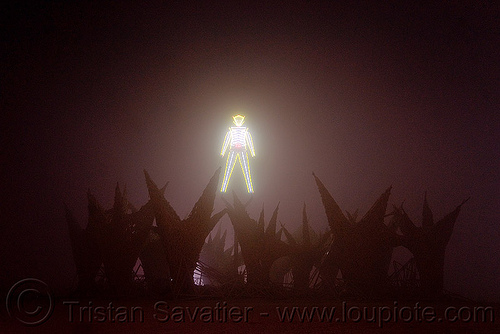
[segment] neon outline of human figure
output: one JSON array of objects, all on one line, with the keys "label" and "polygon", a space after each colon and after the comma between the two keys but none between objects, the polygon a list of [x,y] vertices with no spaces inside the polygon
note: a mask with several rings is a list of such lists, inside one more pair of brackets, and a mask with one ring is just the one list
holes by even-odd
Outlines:
[{"label": "neon outline of human figure", "polygon": [[245,116],[237,115],[233,117],[233,123],[237,126],[230,127],[225,137],[220,155],[223,157],[229,148],[229,153],[227,158],[223,181],[221,188],[221,192],[226,192],[236,161],[239,160],[245,179],[247,190],[250,194],[254,192],[251,178],[248,155],[248,151],[250,151],[251,156],[255,157],[255,152],[252,138],[247,128],[242,126],[244,122]]}]

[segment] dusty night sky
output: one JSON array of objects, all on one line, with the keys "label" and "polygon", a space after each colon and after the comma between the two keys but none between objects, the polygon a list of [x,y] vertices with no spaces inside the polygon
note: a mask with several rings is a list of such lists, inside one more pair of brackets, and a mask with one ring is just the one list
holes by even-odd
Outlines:
[{"label": "dusty night sky", "polygon": [[[444,288],[469,297],[499,300],[500,254],[499,172],[500,132],[499,7],[471,3],[463,5],[433,3],[426,5],[390,3],[371,6],[358,2],[305,2],[295,5],[252,2],[248,5],[198,3],[181,7],[155,1],[145,4],[57,3],[41,5],[2,5],[1,86],[2,196],[1,200],[2,290],[21,277],[36,276],[64,292],[74,287],[76,277],[62,203],[66,202],[84,226],[86,222],[86,192],[89,187],[105,207],[111,207],[115,183],[126,184],[130,200],[139,207],[148,200],[142,169],[147,169],[158,184],[170,181],[166,196],[181,217],[186,216],[215,170],[226,162],[217,155],[233,113],[244,112],[258,153],[251,163],[256,194],[248,212],[255,218],[264,202],[268,219],[276,203],[281,200],[279,220],[293,229],[299,225],[302,205],[305,201],[315,230],[327,229],[326,219],[311,172],[317,173],[344,210],[365,212],[386,187],[392,185],[391,205],[403,202],[415,222],[420,223],[423,195],[426,190],[435,218],[440,218],[470,196],[459,217],[447,251]],[[244,199],[241,171],[236,169],[230,188],[236,188]],[[224,207],[220,198],[216,198],[216,208]]]}]

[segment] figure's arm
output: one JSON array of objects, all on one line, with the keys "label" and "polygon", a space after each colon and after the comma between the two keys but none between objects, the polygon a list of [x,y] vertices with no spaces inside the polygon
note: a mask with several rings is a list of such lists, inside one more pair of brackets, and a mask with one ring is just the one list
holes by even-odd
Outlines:
[{"label": "figure's arm", "polygon": [[221,151],[221,156],[224,156],[227,149],[228,148],[231,136],[231,130],[229,130],[226,134]]},{"label": "figure's arm", "polygon": [[253,142],[251,135],[249,131],[246,131],[245,137],[252,157],[256,156],[255,155],[255,152]]}]

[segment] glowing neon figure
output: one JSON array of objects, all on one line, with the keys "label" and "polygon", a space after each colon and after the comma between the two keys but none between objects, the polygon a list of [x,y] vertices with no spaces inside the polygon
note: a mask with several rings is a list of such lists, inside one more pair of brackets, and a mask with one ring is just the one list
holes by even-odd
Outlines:
[{"label": "glowing neon figure", "polygon": [[252,138],[247,128],[242,126],[244,122],[245,116],[237,115],[233,117],[233,121],[236,126],[234,127],[230,127],[225,137],[221,152],[221,156],[224,156],[229,147],[229,153],[227,158],[223,181],[222,183],[221,192],[226,192],[236,160],[239,160],[245,179],[248,193],[254,193],[251,177],[247,150],[249,150],[252,157],[254,157],[255,153]]}]

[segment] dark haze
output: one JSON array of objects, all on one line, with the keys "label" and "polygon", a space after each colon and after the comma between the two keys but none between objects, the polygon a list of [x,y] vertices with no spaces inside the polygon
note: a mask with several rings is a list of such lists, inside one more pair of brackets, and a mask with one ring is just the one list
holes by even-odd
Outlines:
[{"label": "dark haze", "polygon": [[[170,181],[165,195],[181,217],[187,215],[216,169],[226,163],[219,155],[224,135],[235,113],[243,113],[254,140],[257,156],[250,159],[255,192],[248,212],[256,219],[264,202],[267,220],[280,200],[279,220],[293,231],[299,226],[304,201],[314,230],[327,230],[326,216],[311,172],[316,172],[343,210],[364,212],[389,185],[393,185],[389,205],[402,203],[415,223],[421,220],[424,191],[437,220],[470,196],[458,219],[446,253],[445,289],[473,298],[499,300],[500,193],[499,46],[499,7],[473,2],[466,4],[402,4],[397,1],[372,6],[359,2],[305,2],[301,4],[254,2],[246,7],[229,2],[203,2],[182,6],[156,1],[141,4],[86,2],[75,5],[62,1],[34,6],[21,3],[2,5],[2,52],[0,69],[2,168],[0,243],[3,291],[19,278],[36,277],[64,293],[74,288],[76,277],[64,214],[64,202],[72,209],[82,226],[87,223],[86,192],[89,187],[104,207],[111,207],[116,183],[126,186],[130,201],[139,207],[148,200],[143,168],[160,184]],[[229,188],[247,200],[240,168],[236,166]],[[233,233],[227,216],[222,225]],[[216,198],[216,212],[225,205]]]}]

